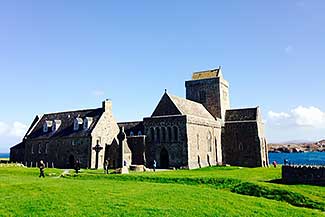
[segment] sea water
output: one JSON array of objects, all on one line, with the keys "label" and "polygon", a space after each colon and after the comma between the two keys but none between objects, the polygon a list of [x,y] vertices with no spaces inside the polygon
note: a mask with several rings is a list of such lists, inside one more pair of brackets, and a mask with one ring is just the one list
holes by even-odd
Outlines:
[{"label": "sea water", "polygon": [[325,152],[307,152],[303,153],[269,153],[269,160],[271,164],[274,160],[275,161],[279,164],[283,164],[284,163],[284,159],[286,159],[290,162],[294,164],[311,165],[325,165]]}]

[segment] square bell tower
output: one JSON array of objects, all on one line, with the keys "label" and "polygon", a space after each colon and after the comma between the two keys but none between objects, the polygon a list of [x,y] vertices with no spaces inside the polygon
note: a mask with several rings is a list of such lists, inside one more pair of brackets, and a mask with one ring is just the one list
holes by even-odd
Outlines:
[{"label": "square bell tower", "polygon": [[191,80],[185,82],[186,92],[186,98],[193,101],[203,104],[208,111],[217,119],[225,120],[225,114],[226,110],[230,109],[229,90],[229,83],[224,79],[222,74],[221,67],[220,68],[204,71],[194,72]]}]

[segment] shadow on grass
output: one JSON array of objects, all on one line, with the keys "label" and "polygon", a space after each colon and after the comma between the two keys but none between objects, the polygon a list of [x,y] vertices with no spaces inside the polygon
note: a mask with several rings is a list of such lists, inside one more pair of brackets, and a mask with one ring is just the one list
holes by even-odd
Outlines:
[{"label": "shadow on grass", "polygon": [[250,196],[261,197],[269,199],[278,201],[282,201],[290,203],[292,205],[299,207],[303,207],[315,209],[318,209],[322,211],[325,211],[325,204],[323,203],[317,202],[301,194],[294,192],[289,191],[287,190],[272,188],[255,184],[255,183],[244,182],[234,186],[231,190],[231,192]]},{"label": "shadow on grass", "polygon": [[264,182],[276,184],[289,185],[303,185],[318,186],[324,186],[323,184],[311,183],[301,183],[297,182],[293,183],[288,183],[281,179],[277,179],[273,180],[267,181]]}]

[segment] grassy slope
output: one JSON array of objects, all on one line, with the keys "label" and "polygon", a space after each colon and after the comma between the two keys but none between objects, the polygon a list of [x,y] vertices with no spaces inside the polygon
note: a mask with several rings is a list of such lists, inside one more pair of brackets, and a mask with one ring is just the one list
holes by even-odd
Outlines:
[{"label": "grassy slope", "polygon": [[[62,216],[73,216],[80,215],[95,216],[108,215],[113,216],[124,215],[151,216],[155,215],[164,216],[201,216],[205,215],[218,216],[307,216],[313,215],[318,216],[322,215],[322,211],[295,207],[283,202],[261,198],[241,195],[232,193],[226,189],[216,189],[204,184],[198,185],[187,185],[170,183],[166,184],[159,183],[132,181],[132,179],[147,177],[157,179],[155,182],[159,182],[159,178],[192,178],[233,178],[254,183],[259,183],[272,186],[276,184],[269,184],[261,181],[278,178],[280,170],[268,169],[238,169],[210,168],[192,171],[179,171],[155,173],[132,174],[128,176],[114,175],[106,176],[95,171],[85,171],[79,178],[60,178],[48,177],[39,180],[37,169],[11,168],[0,168],[0,215],[7,216],[37,215]],[[325,193],[322,187],[308,186],[281,186],[292,190],[302,192],[308,188],[307,194],[316,194],[315,198],[324,198]],[[53,173],[58,174],[62,171],[46,169],[46,174]]]}]

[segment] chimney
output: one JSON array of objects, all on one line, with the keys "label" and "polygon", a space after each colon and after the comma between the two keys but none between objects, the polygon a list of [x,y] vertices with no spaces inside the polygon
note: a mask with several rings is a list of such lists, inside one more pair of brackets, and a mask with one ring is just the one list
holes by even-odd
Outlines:
[{"label": "chimney", "polygon": [[106,100],[102,102],[102,107],[105,113],[107,111],[112,111],[112,101],[108,99],[106,99]]}]

